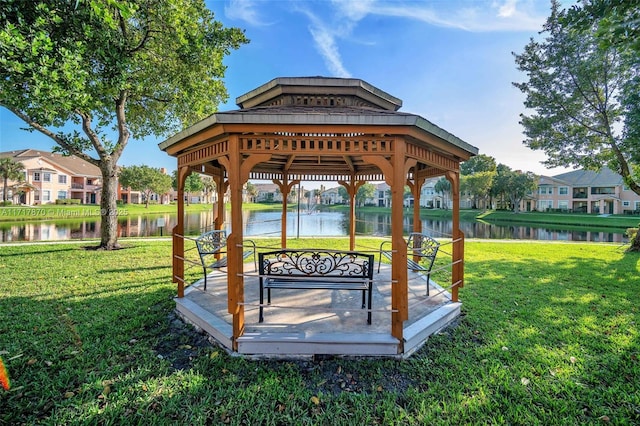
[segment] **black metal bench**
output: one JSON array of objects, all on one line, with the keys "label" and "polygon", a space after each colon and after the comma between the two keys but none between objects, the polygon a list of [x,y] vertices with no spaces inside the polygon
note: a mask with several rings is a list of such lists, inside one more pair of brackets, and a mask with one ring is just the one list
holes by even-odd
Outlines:
[{"label": "black metal bench", "polygon": [[271,289],[319,289],[342,290],[355,290],[362,291],[362,309],[368,308],[367,323],[371,324],[373,270],[375,260],[374,255],[361,253],[353,251],[337,251],[318,249],[282,249],[273,251],[259,253],[259,269],[260,297],[259,322],[263,322],[264,290],[267,289],[267,303],[271,304]]},{"label": "black metal bench", "polygon": [[[227,266],[227,240],[226,231],[222,230],[213,230],[200,235],[195,241],[200,258],[204,273],[204,290],[206,290],[207,284],[207,270],[223,268]],[[246,240],[242,243],[247,245],[248,250],[243,249],[242,255],[245,260],[252,255],[254,256],[254,265],[256,261],[256,244],[251,240]]]},{"label": "black metal bench", "polygon": [[[415,272],[420,272],[425,274],[427,279],[427,297],[429,294],[429,283],[431,271],[440,245],[436,240],[431,237],[421,233],[412,233],[408,235],[407,244],[407,268]],[[391,245],[391,241],[384,241],[380,246],[380,252],[378,268],[378,274],[380,271],[380,267],[383,256],[392,261],[393,253],[389,246]]]}]

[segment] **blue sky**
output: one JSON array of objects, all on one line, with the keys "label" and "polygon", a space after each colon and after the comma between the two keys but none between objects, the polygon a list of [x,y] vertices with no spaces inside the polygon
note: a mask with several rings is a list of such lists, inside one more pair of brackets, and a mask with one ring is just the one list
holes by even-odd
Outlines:
[{"label": "blue sky", "polygon": [[[343,0],[207,0],[207,4],[224,25],[243,28],[251,42],[232,52],[224,61],[228,67],[225,80],[230,99],[219,107],[220,111],[236,109],[235,98],[277,77],[316,76],[349,77],[361,79],[404,101],[401,111],[417,114],[479,148],[480,153],[495,157],[497,161],[513,168],[546,175],[562,173],[565,169],[548,170],[540,164],[545,155],[524,147],[519,115],[523,110],[523,95],[510,83],[524,80],[526,76],[516,70],[512,52],[520,53],[531,37],[536,37],[550,11],[550,0],[425,0],[421,1]],[[0,108],[0,151],[29,148],[51,151],[54,142],[36,132],[30,133],[20,129],[25,125],[5,108]],[[120,160],[121,165],[145,164],[174,170],[177,162],[156,147],[165,138],[138,140],[133,137]]]}]

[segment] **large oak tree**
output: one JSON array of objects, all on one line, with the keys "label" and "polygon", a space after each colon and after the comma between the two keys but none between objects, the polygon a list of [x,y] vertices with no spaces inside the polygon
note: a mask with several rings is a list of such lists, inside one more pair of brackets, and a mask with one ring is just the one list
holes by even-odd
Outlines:
[{"label": "large oak tree", "polygon": [[548,155],[547,166],[570,166],[596,170],[606,165],[622,176],[626,185],[640,195],[640,177],[638,171],[640,160],[640,61],[633,38],[628,42],[613,42],[609,36],[619,30],[627,34],[637,34],[637,24],[611,26],[612,22],[624,22],[627,17],[639,16],[635,8],[619,8],[626,2],[614,1],[587,0],[580,5],[563,11],[557,1],[552,1],[551,14],[541,32],[542,40],[531,39],[521,54],[514,54],[518,69],[527,74],[527,81],[513,84],[526,95],[524,104],[528,111],[520,116],[526,137],[524,143],[532,149],[542,150]]},{"label": "large oak tree", "polygon": [[218,104],[228,98],[222,79],[225,73],[224,57],[248,41],[240,29],[223,27],[206,7],[203,0],[56,0],[24,1],[0,0],[0,104],[25,121],[31,129],[49,136],[57,145],[58,152],[75,155],[99,167],[102,174],[101,210],[102,228],[100,247],[107,249],[117,248],[117,212],[116,203],[118,168],[117,163],[132,136],[139,140],[149,136],[165,136],[191,124],[216,111]]}]

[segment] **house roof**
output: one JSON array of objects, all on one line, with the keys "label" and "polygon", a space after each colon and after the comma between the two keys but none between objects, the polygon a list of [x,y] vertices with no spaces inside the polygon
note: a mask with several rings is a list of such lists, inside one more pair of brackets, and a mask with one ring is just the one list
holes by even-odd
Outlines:
[{"label": "house roof", "polygon": [[1,152],[0,157],[8,157],[12,158],[16,161],[26,160],[34,158],[41,158],[50,163],[67,172],[71,175],[94,177],[101,177],[101,170],[96,166],[74,155],[66,156],[60,154],[32,149],[25,149],[15,151]]},{"label": "house roof", "polygon": [[605,166],[599,171],[597,172],[589,170],[577,170],[553,176],[553,178],[560,180],[574,186],[614,186],[621,185],[623,181],[622,177]]}]

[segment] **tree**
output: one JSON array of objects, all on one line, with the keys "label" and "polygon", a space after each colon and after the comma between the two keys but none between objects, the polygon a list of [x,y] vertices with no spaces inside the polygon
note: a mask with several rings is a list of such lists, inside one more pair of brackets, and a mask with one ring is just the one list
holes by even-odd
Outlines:
[{"label": "tree", "polygon": [[205,200],[207,203],[211,203],[212,199],[212,195],[215,189],[216,189],[216,185],[213,179],[209,176],[205,176],[200,180],[202,181],[203,191],[205,195]]},{"label": "tree", "polygon": [[376,192],[376,185],[369,183],[365,183],[359,187],[356,193],[355,200],[357,206],[364,206],[367,199],[373,198]]},{"label": "tree", "polygon": [[442,194],[443,203],[442,208],[444,209],[448,209],[448,202],[447,198],[451,196],[451,185],[450,181],[443,177],[436,182],[434,186],[434,192]]},{"label": "tree", "polygon": [[472,208],[479,208],[481,203],[485,209],[489,199],[494,177],[497,173],[494,171],[481,171],[483,172],[478,172],[471,175],[461,177],[460,188],[461,192],[469,194],[473,201]]},{"label": "tree", "polygon": [[246,189],[247,194],[251,197],[251,202],[255,202],[255,200],[259,193],[258,187],[254,184],[251,182],[247,182],[245,187]]},{"label": "tree", "polygon": [[24,167],[22,163],[16,161],[9,157],[0,158],[0,176],[3,180],[3,198],[2,200],[5,204],[7,201],[8,189],[8,180],[16,181],[23,178],[24,171]]},{"label": "tree", "polygon": [[172,186],[172,180],[170,176],[165,174],[158,168],[154,168],[144,165],[136,166],[122,167],[119,174],[119,179],[121,186],[130,188],[135,191],[139,191],[143,193],[145,201],[145,208],[148,208],[150,199],[153,193],[162,195],[170,191]]},{"label": "tree", "polygon": [[537,187],[537,176],[530,172],[513,171],[508,166],[500,165],[494,180],[494,190],[497,195],[502,195],[508,199],[511,208],[514,213],[518,213],[521,201],[528,195],[535,191]]},{"label": "tree", "polygon": [[100,168],[102,176],[101,209],[101,249],[117,249],[117,194],[118,162],[131,136],[141,139],[151,135],[165,136],[195,122],[216,111],[217,105],[228,97],[222,81],[226,68],[223,64],[223,57],[247,41],[242,31],[235,28],[224,28],[206,7],[203,0],[87,0],[65,1],[53,0],[25,1],[0,0],[0,104],[26,122],[32,131],[36,130],[51,138],[57,144],[56,151],[77,156]]},{"label": "tree", "polygon": [[507,196],[506,195],[508,191],[508,179],[505,178],[506,174],[512,171],[510,167],[501,163],[497,165],[496,170],[496,175],[493,180],[491,191],[491,196],[496,198],[495,204],[497,209],[512,208],[506,200]]},{"label": "tree", "polygon": [[[605,7],[600,16],[589,13],[589,7],[573,7],[567,11],[561,10],[558,1],[553,1],[550,15],[541,32],[547,37],[541,42],[532,39],[521,54],[514,54],[518,69],[526,73],[528,78],[525,83],[512,83],[526,95],[524,106],[534,112],[529,115],[521,114],[521,121],[526,138],[524,144],[535,150],[543,150],[549,158],[544,162],[548,166],[570,166],[597,170],[605,165],[622,176],[625,182],[635,193],[640,194],[640,174],[637,169],[640,162],[640,60],[630,46],[598,38],[598,29],[611,26],[606,21],[610,15],[617,19],[625,14],[616,9]],[[606,5],[599,0],[586,1],[585,5]],[[637,39],[630,45],[637,46]],[[612,4],[622,3],[616,0]]]},{"label": "tree", "polygon": [[491,196],[492,179],[496,171],[496,162],[495,158],[484,154],[480,154],[462,163],[460,167],[461,177],[461,192],[466,193],[473,199],[472,208],[478,208],[479,203],[482,199],[485,208]]},{"label": "tree", "polygon": [[190,205],[190,194],[194,192],[200,192],[203,188],[203,184],[201,175],[193,171],[185,180],[184,188],[184,192],[186,196],[187,200],[187,205]]},{"label": "tree", "polygon": [[496,160],[492,157],[485,154],[481,154],[471,158],[460,165],[460,171],[461,175],[470,175],[481,172],[490,172],[496,170]]},{"label": "tree", "polygon": [[349,196],[347,189],[343,186],[342,185],[338,187],[338,193],[344,203],[348,200],[350,199]]},{"label": "tree", "polygon": [[589,30],[593,28],[595,23],[596,29],[595,33],[600,45],[606,48],[612,46],[628,51],[637,58],[640,54],[640,10],[635,3],[627,0],[589,0],[582,3],[582,7],[573,6],[570,14],[568,23],[575,26],[579,31]]}]

